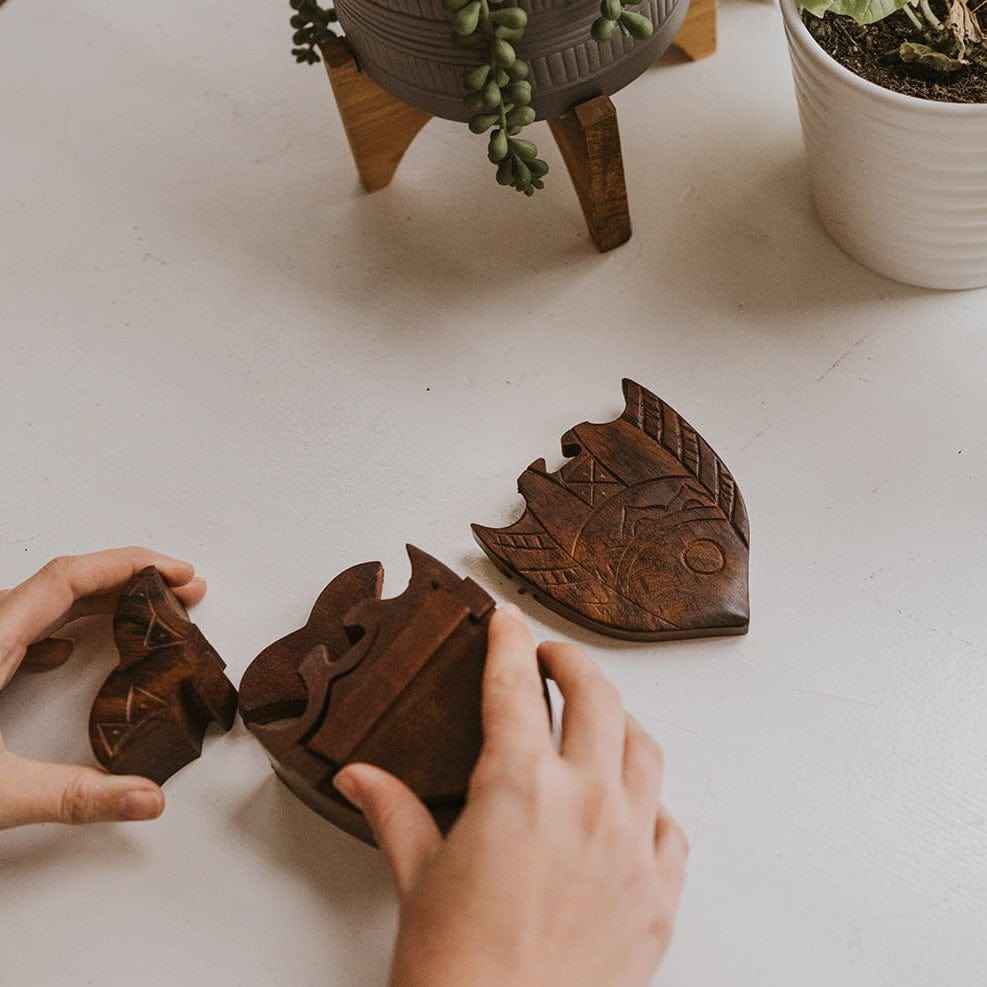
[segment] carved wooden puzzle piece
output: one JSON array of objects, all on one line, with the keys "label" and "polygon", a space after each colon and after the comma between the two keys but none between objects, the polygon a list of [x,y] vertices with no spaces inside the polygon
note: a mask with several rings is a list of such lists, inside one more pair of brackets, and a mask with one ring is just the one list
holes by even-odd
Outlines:
[{"label": "carved wooden puzzle piece", "polygon": [[228,731],[234,723],[237,701],[236,690],[224,674],[225,664],[200,631],[158,571],[153,566],[142,570],[122,593],[114,615],[114,636],[121,662],[104,683],[93,704],[90,720],[90,740],[97,759],[112,773],[143,775],[160,784],[201,754],[204,732],[213,719]]},{"label": "carved wooden puzzle piece", "polygon": [[473,580],[461,578],[426,553],[408,545],[413,572],[407,589],[397,598],[380,600],[383,571],[379,563],[367,563],[339,574],[322,593],[306,626],[266,648],[248,669],[241,686],[241,715],[268,752],[276,772],[298,797],[324,817],[367,842],[373,841],[363,816],[335,791],[331,780],[341,767],[355,761],[370,762],[398,776],[426,803],[443,830],[458,816],[481,744],[480,697],[489,619],[495,603]]},{"label": "carved wooden puzzle piece", "polygon": [[487,555],[509,576],[517,577],[544,605],[577,623],[613,637],[641,640],[671,639],[747,633],[749,621],[748,586],[748,520],[743,500],[731,473],[700,434],[663,401],[631,380],[622,382],[627,406],[618,420],[605,424],[581,423],[562,438],[562,453],[571,460],[556,473],[548,474],[544,460],[535,461],[520,477],[517,485],[527,504],[521,520],[501,530],[473,524],[474,536]]}]

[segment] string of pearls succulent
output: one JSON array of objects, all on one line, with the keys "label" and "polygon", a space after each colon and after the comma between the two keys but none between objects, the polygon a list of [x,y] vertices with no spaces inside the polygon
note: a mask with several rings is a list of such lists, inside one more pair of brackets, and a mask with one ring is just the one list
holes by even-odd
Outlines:
[{"label": "string of pearls succulent", "polygon": [[528,196],[544,186],[542,180],[549,166],[539,158],[536,144],[519,136],[523,128],[535,120],[535,112],[530,106],[532,92],[527,63],[518,57],[513,44],[523,36],[528,13],[505,0],[442,0],[443,7],[452,19],[454,37],[461,43],[486,47],[489,56],[483,63],[466,72],[464,78],[465,95],[464,104],[473,115],[469,122],[470,131],[479,135],[491,131],[488,146],[488,159],[497,166],[496,177],[499,184],[514,188]]},{"label": "string of pearls succulent", "polygon": [[[530,196],[544,187],[543,179],[550,168],[539,156],[535,143],[520,136],[524,128],[535,120],[528,63],[518,57],[514,45],[523,37],[528,20],[527,12],[516,5],[516,0],[440,0],[452,22],[453,36],[458,44],[486,49],[483,62],[464,73],[465,105],[471,116],[468,127],[475,134],[490,133],[487,148],[488,159],[496,166],[496,182]],[[331,27],[337,20],[334,9],[321,7],[319,0],[288,0],[294,12],[290,22],[294,32],[292,53],[298,62],[313,64],[320,62],[318,47],[336,34]],[[600,17],[592,23],[591,36],[599,43],[607,43],[617,29],[626,37],[641,41],[652,36],[653,26],[648,18],[625,8],[640,5],[644,0],[601,0]]]},{"label": "string of pearls succulent", "polygon": [[335,10],[322,8],[317,0],[290,0],[290,6],[294,12],[289,23],[294,30],[292,53],[298,63],[316,64],[321,60],[317,50],[317,46],[327,41],[336,34],[329,25],[337,21]]},{"label": "string of pearls succulent", "polygon": [[629,6],[639,6],[642,0],[601,0],[601,15],[593,24],[591,30],[592,37],[598,42],[604,43],[610,40],[614,32],[618,28],[624,36],[638,40],[645,40],[653,35],[653,25],[646,16],[624,9]]}]

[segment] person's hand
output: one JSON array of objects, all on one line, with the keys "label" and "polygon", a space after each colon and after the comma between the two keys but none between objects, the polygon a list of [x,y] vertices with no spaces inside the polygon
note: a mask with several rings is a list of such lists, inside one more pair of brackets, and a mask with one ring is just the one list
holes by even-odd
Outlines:
[{"label": "person's hand", "polygon": [[[71,641],[50,636],[67,624],[81,617],[113,611],[120,592],[136,573],[151,564],[157,567],[184,605],[190,606],[201,600],[207,590],[204,580],[195,577],[192,565],[142,548],[123,548],[85,555],[55,559],[15,589],[0,592],[0,690],[19,669],[40,671],[56,667],[68,659],[74,646]],[[78,823],[153,819],[162,813],[165,801],[158,785],[145,778],[112,775],[89,767],[50,764],[21,758],[6,749],[0,736],[0,830],[29,823],[46,822]]]},{"label": "person's hand", "polygon": [[[624,710],[619,695],[579,647],[549,642],[537,648],[514,606],[492,616],[482,698],[484,744],[472,777],[465,809],[444,840],[424,805],[398,779],[368,764],[350,765],[335,777],[339,791],[363,811],[392,870],[400,898],[400,924],[392,971],[392,987],[519,985],[586,987],[645,985],[667,949],[683,881],[687,844],[681,830],[661,806],[662,756],[660,748]],[[565,700],[560,752],[554,750],[537,661],[558,685]]]}]

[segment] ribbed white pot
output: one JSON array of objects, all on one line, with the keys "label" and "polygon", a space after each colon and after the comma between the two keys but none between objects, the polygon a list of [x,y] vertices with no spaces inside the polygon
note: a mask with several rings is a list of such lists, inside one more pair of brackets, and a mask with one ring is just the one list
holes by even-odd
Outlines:
[{"label": "ribbed white pot", "polygon": [[892,92],[858,77],[836,61],[818,45],[800,19],[793,0],[780,0],[788,39],[812,193],[820,219],[833,240],[852,257],[869,268],[895,280],[922,287],[960,289],[987,285],[987,104],[944,104]]}]

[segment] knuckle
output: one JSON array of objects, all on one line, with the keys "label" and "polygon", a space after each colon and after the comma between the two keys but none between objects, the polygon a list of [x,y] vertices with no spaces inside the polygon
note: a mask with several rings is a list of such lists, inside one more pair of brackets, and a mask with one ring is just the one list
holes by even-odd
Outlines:
[{"label": "knuckle", "polygon": [[65,787],[61,798],[60,817],[63,822],[74,825],[88,822],[92,820],[96,813],[97,802],[96,795],[91,784],[85,776],[80,773],[71,778]]},{"label": "knuckle", "polygon": [[71,557],[67,556],[56,556],[47,562],[40,571],[44,574],[54,579],[63,579],[66,575],[71,562]]},{"label": "knuckle", "polygon": [[513,696],[527,684],[528,670],[520,668],[516,665],[499,665],[489,670],[485,688],[494,691],[497,695]]},{"label": "knuckle", "polygon": [[487,750],[477,762],[470,780],[469,789],[470,795],[495,792],[524,798],[539,787],[543,772],[540,759],[523,751],[507,751]]}]

